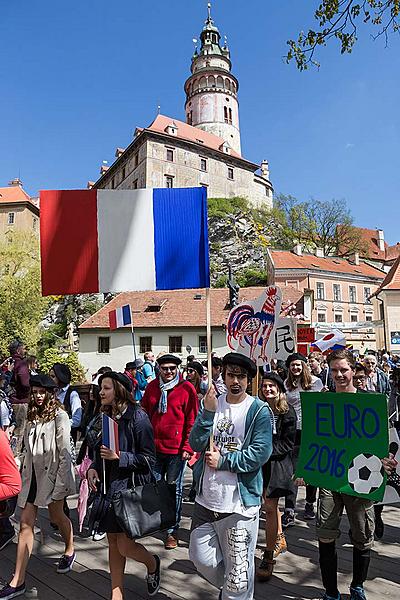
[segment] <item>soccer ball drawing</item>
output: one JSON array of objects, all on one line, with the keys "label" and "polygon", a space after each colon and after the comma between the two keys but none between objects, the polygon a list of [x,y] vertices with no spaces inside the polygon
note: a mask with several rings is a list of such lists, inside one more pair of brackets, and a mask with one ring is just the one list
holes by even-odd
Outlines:
[{"label": "soccer ball drawing", "polygon": [[377,490],[382,484],[384,480],[384,469],[380,458],[374,455],[366,453],[363,453],[358,455],[351,461],[348,472],[348,481],[352,489],[359,494],[368,494]]}]

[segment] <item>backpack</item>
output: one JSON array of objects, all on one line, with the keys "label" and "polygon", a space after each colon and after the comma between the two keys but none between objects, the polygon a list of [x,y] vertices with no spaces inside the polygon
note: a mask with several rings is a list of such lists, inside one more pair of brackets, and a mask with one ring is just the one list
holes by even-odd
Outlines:
[{"label": "backpack", "polygon": [[77,389],[73,388],[75,387],[69,386],[66,392],[63,405],[65,410],[67,413],[70,419],[72,418],[72,411],[70,398],[72,393],[72,392],[76,391],[78,394]]}]

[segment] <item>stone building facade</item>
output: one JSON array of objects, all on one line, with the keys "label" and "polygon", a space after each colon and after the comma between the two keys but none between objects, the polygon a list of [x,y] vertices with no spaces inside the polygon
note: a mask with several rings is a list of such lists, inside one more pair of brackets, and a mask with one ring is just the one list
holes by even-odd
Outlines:
[{"label": "stone building facade", "polygon": [[99,180],[87,183],[89,187],[116,189],[132,189],[152,187],[192,187],[205,186],[209,197],[228,197],[241,196],[246,198],[255,206],[272,207],[273,188],[269,178],[269,163],[265,160],[259,165],[241,157],[241,149],[237,92],[239,85],[235,76],[230,72],[231,66],[229,48],[220,45],[220,34],[209,14],[200,37],[201,45],[192,58],[191,75],[185,83],[186,99],[186,122],[159,114],[147,128],[137,128],[133,140],[127,148],[117,148],[114,161],[110,166],[102,164]]}]

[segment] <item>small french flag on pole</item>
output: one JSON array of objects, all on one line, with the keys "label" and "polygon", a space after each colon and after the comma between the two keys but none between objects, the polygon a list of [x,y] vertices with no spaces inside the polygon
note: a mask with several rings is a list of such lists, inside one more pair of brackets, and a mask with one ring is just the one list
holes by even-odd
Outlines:
[{"label": "small french flag on pole", "polygon": [[119,446],[118,427],[118,423],[106,415],[104,413],[102,416],[102,444],[111,450],[119,454]]},{"label": "small french flag on pole", "polygon": [[131,308],[129,304],[117,308],[109,312],[109,326],[110,330],[114,330],[123,326],[132,324],[131,312]]}]

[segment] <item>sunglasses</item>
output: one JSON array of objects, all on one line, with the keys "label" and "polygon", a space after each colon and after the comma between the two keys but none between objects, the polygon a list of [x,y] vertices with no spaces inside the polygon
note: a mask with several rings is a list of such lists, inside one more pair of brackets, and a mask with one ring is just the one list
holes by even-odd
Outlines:
[{"label": "sunglasses", "polygon": [[189,368],[187,369],[187,373],[192,374],[196,372],[195,369]]},{"label": "sunglasses", "polygon": [[177,370],[177,366],[167,367],[161,366],[160,369],[164,372],[173,372]]}]

